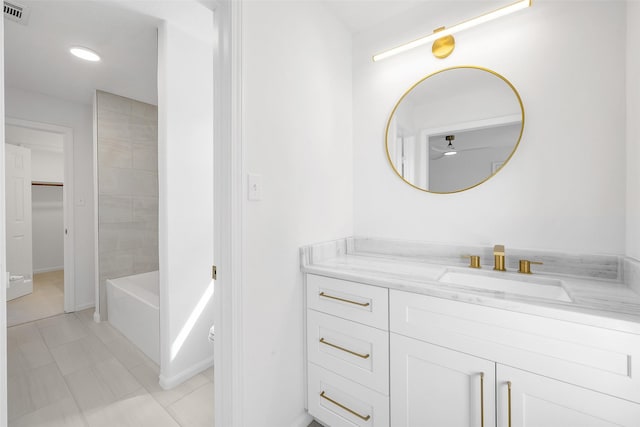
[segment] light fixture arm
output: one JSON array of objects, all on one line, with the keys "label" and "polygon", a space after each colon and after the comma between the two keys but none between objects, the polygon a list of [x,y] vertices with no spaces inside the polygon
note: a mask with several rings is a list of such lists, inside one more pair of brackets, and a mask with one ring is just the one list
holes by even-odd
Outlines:
[{"label": "light fixture arm", "polygon": [[447,28],[442,27],[438,29],[431,34],[377,54],[373,56],[373,61],[378,61],[436,40],[449,36],[453,34],[512,13],[531,6],[533,0],[518,0],[516,2],[503,7],[484,14],[477,17],[466,20]]}]

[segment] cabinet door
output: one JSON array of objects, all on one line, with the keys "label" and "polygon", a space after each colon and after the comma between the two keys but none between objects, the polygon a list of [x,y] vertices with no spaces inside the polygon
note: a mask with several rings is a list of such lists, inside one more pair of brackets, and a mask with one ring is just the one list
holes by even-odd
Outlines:
[{"label": "cabinet door", "polygon": [[513,368],[497,364],[497,397],[498,427],[581,427],[624,426],[635,427],[640,426],[640,405],[635,403]]},{"label": "cabinet door", "polygon": [[468,427],[495,426],[495,363],[455,351],[392,333],[390,338],[391,342],[390,369],[390,396],[391,425],[395,427],[425,427],[429,426]]}]

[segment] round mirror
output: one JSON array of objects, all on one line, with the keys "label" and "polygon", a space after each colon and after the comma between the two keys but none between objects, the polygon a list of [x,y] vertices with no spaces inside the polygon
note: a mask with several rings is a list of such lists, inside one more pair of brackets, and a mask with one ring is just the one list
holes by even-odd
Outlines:
[{"label": "round mirror", "polygon": [[421,190],[436,193],[454,193],[474,187],[484,182],[500,170],[513,155],[519,143],[524,127],[524,110],[520,96],[512,84],[496,72],[478,67],[464,66],[444,69],[429,75],[412,86],[400,99],[392,112],[387,125],[386,138],[387,155],[394,170],[405,182]]}]

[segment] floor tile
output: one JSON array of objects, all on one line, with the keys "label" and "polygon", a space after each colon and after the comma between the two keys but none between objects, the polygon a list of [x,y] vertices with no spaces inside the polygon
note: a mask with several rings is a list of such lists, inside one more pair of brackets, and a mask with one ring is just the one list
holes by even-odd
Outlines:
[{"label": "floor tile", "polygon": [[8,345],[20,345],[35,341],[38,341],[43,339],[37,327],[34,323],[29,323],[31,324],[26,324],[8,328],[7,333],[7,337]]},{"label": "floor tile", "polygon": [[182,426],[197,427],[210,427],[213,425],[214,413],[214,387],[213,383],[208,382],[206,384],[169,406],[169,411],[173,416]]},{"label": "floor tile", "polygon": [[104,343],[106,343],[119,338],[123,336],[111,326],[108,322],[104,322],[96,323],[92,319],[85,324],[91,331],[94,335]]},{"label": "floor tile", "polygon": [[7,386],[8,386],[8,406],[10,419],[15,419],[33,411],[40,409],[67,398],[71,397],[69,390],[55,363],[50,364],[27,371],[21,375],[9,375]]},{"label": "floor tile", "polygon": [[208,382],[207,378],[203,375],[199,374],[193,377],[179,385],[169,390],[165,390],[161,388],[158,382],[158,373],[146,364],[142,364],[131,369],[132,373],[136,378],[145,388],[162,406],[166,407],[170,405]]},{"label": "floor tile", "polygon": [[39,409],[66,398],[71,397],[67,386],[55,363],[54,363],[31,370],[27,378],[29,385],[30,396],[36,409]]},{"label": "floor tile", "polygon": [[8,398],[7,404],[8,410],[8,418],[10,422],[35,410],[36,410],[30,397],[28,380],[26,375],[10,375],[7,380]]},{"label": "floor tile", "polygon": [[47,406],[11,421],[10,426],[13,427],[83,427],[87,426],[83,416],[72,398],[67,398],[56,403]]},{"label": "floor tile", "polygon": [[86,323],[90,322],[94,322],[93,317],[95,310],[93,307],[87,309],[75,312],[75,316],[79,318],[82,321]]},{"label": "floor tile", "polygon": [[14,376],[26,376],[30,370],[26,360],[25,360],[19,347],[20,346],[9,344],[8,342],[7,349],[7,371],[9,377]]},{"label": "floor tile", "polygon": [[111,353],[127,368],[131,368],[146,362],[146,356],[127,339],[125,337],[118,333],[117,337],[105,343]]},{"label": "floor tile", "polygon": [[9,418],[11,427],[32,426],[55,427],[59,426],[160,427],[182,427],[213,426],[213,369],[209,369],[171,390],[162,390],[158,383],[159,367],[107,323],[93,324],[93,308],[76,314],[64,314],[8,329],[8,364]]},{"label": "floor tile", "polygon": [[94,368],[100,378],[109,388],[115,397],[118,398],[131,393],[143,387],[130,372],[117,360],[112,358],[106,361],[96,364]]},{"label": "floor tile", "polygon": [[107,384],[100,380],[98,373],[92,367],[87,367],[64,377],[72,394],[80,409],[84,412],[104,407],[114,402],[116,399]]},{"label": "floor tile", "polygon": [[73,372],[113,357],[105,345],[93,335],[89,335],[85,337],[56,347],[51,350],[52,355],[60,370],[63,375],[67,375]]},{"label": "floor tile", "polygon": [[84,412],[106,406],[115,402],[119,399],[143,388],[131,373],[114,358],[110,359],[72,373],[65,377],[70,389],[80,408]]},{"label": "floor tile", "polygon": [[24,361],[26,367],[33,369],[50,364],[50,363],[55,362],[48,348],[42,339],[25,343],[18,346]]},{"label": "floor tile", "polygon": [[86,337],[88,333],[88,329],[82,325],[82,323],[77,317],[72,314],[67,314],[35,322],[47,346],[51,349],[70,342]]},{"label": "floor tile", "polygon": [[85,417],[90,427],[179,427],[179,424],[147,393],[142,394],[136,393],[131,396],[118,401],[111,405],[85,413]]}]

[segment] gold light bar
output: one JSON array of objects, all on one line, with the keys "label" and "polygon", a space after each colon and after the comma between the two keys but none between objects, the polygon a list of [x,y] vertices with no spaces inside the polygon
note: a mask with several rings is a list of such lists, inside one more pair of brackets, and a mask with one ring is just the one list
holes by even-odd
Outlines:
[{"label": "gold light bar", "polygon": [[481,24],[518,11],[531,6],[531,0],[520,0],[514,3],[484,14],[475,18],[472,18],[450,27],[438,31],[426,36],[399,46],[388,50],[373,56],[373,61],[378,61],[439,39]]}]

